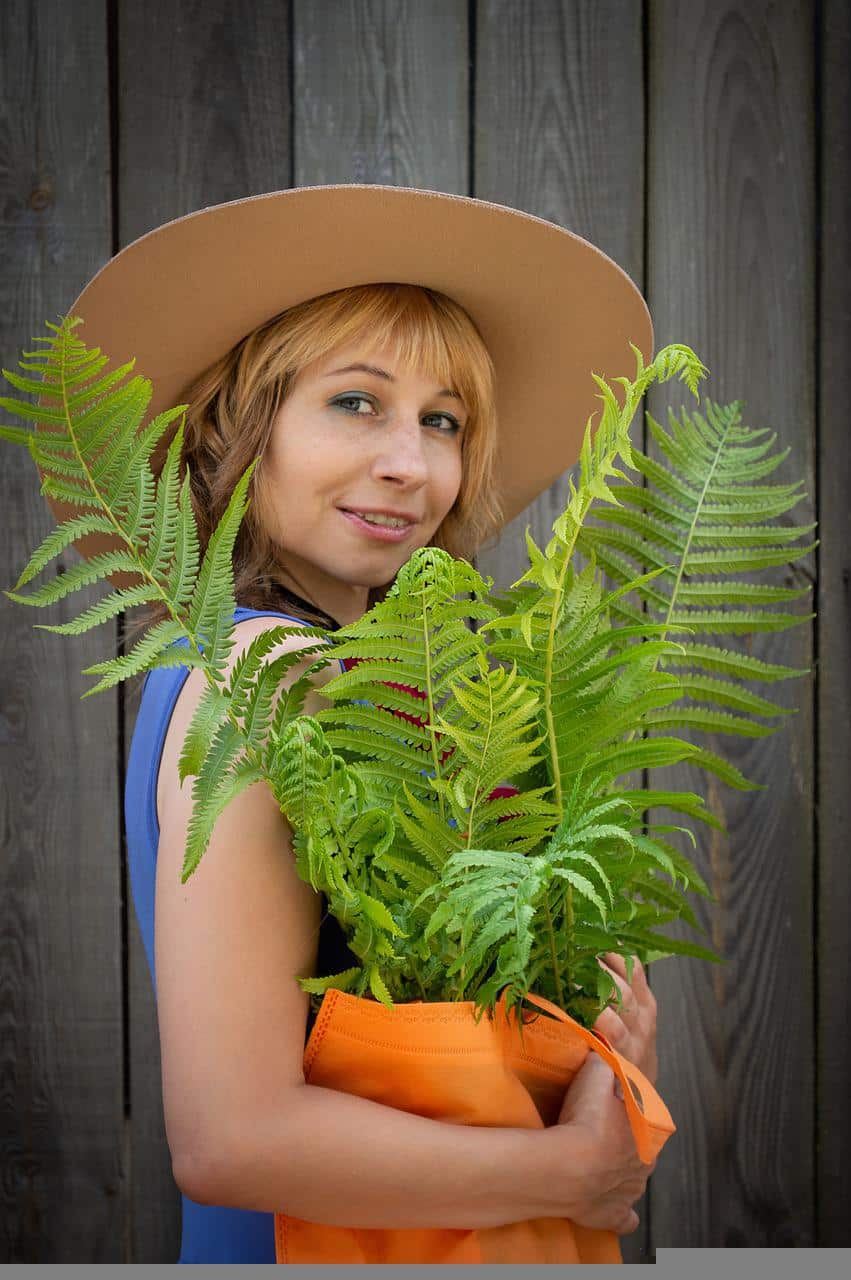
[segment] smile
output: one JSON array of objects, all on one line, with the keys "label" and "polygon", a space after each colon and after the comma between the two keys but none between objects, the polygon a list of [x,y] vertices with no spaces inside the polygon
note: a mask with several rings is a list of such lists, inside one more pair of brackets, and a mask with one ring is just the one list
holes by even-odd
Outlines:
[{"label": "smile", "polygon": [[388,542],[399,542],[406,538],[415,525],[411,522],[399,527],[371,523],[352,512],[339,508],[341,513],[353,526],[377,540]]}]

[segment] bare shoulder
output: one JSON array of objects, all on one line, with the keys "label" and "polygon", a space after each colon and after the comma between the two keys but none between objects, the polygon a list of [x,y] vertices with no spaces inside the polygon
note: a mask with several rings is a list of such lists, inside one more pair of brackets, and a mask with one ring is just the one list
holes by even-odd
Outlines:
[{"label": "bare shoulder", "polygon": [[[201,1197],[222,1160],[239,1157],[241,1136],[284,1100],[285,1091],[303,1085],[303,1056],[308,1000],[295,979],[315,973],[322,896],[296,874],[291,830],[267,782],[258,781],[233,798],[220,814],[203,857],[185,884],[180,883],[187,828],[192,809],[192,778],[180,786],[177,767],[185,733],[203,690],[203,673],[193,669],[182,688],[168,731],[158,787],[161,824],[157,858],[155,912],[155,959],[165,1122],[176,1181],[189,1196]],[[254,636],[280,622],[263,616],[239,622],[229,669]],[[289,685],[316,657],[310,654],[287,670],[281,686]],[[305,646],[308,642],[296,635],[280,641],[282,650]],[[332,663],[316,678],[319,685],[339,668]],[[311,692],[304,707],[311,701],[328,703]]]},{"label": "bare shoulder", "polygon": [[[187,822],[191,808],[191,778],[181,785],[177,768],[187,731],[206,687],[204,672],[194,667],[189,673],[180,691],[169,722],[157,777],[157,818],[161,828],[164,814],[184,809]],[[243,619],[234,626],[235,642],[226,666],[229,675],[239,656],[257,636],[279,626],[298,626],[297,622],[287,619],[262,616]],[[280,639],[270,650],[267,662],[280,654],[314,643],[312,637],[304,639],[295,635]],[[316,657],[312,654],[289,669],[283,684],[290,685]],[[317,690],[338,672],[337,663],[329,663],[325,669],[315,675],[313,683]],[[311,693],[305,700],[304,710],[310,715],[328,702],[319,695]]]}]

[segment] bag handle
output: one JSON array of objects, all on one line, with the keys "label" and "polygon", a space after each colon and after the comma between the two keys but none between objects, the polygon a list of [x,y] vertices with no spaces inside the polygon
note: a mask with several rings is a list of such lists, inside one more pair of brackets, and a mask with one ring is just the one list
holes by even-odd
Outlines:
[{"label": "bag handle", "polygon": [[[637,1067],[617,1052],[603,1035],[586,1028],[546,998],[529,992],[523,998],[549,1013],[555,1018],[572,1026],[586,1042],[611,1068],[620,1082],[631,1128],[639,1156],[643,1163],[651,1163],[659,1151],[658,1130],[668,1136],[677,1130],[666,1106],[650,1082]],[[654,1140],[654,1129],[658,1132]]]}]

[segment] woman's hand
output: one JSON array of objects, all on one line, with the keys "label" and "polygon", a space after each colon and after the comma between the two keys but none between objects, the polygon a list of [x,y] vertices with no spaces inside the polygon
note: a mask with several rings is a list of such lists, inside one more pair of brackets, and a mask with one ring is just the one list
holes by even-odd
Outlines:
[{"label": "woman's hand", "polygon": [[611,1068],[592,1049],[568,1088],[556,1123],[543,1131],[551,1155],[545,1166],[547,1194],[552,1200],[552,1216],[565,1216],[580,1225],[624,1235],[634,1231],[640,1223],[633,1206],[644,1194],[648,1178],[656,1166],[656,1159],[646,1165],[639,1159],[623,1101],[616,1098],[613,1087],[615,1077]]},{"label": "woman's hand", "polygon": [[658,1072],[658,1062],[656,1048],[656,1000],[647,983],[645,971],[639,959],[635,957],[631,986],[626,979],[626,965],[621,957],[613,953],[607,953],[598,962],[612,977],[620,990],[622,1001],[620,1009],[614,1004],[604,1009],[593,1025],[593,1029],[605,1036],[615,1050],[638,1068],[651,1083],[655,1084]]}]

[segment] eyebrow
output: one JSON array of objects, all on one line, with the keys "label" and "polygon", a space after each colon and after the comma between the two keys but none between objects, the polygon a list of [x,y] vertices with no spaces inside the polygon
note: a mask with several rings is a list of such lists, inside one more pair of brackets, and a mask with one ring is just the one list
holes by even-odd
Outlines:
[{"label": "eyebrow", "polygon": [[[328,377],[344,373],[357,371],[365,372],[392,382],[396,381],[394,376],[381,368],[363,363],[357,363],[335,370],[323,376]],[[450,389],[444,389],[436,393],[438,397],[450,397],[460,401],[461,397],[458,393]]]}]

